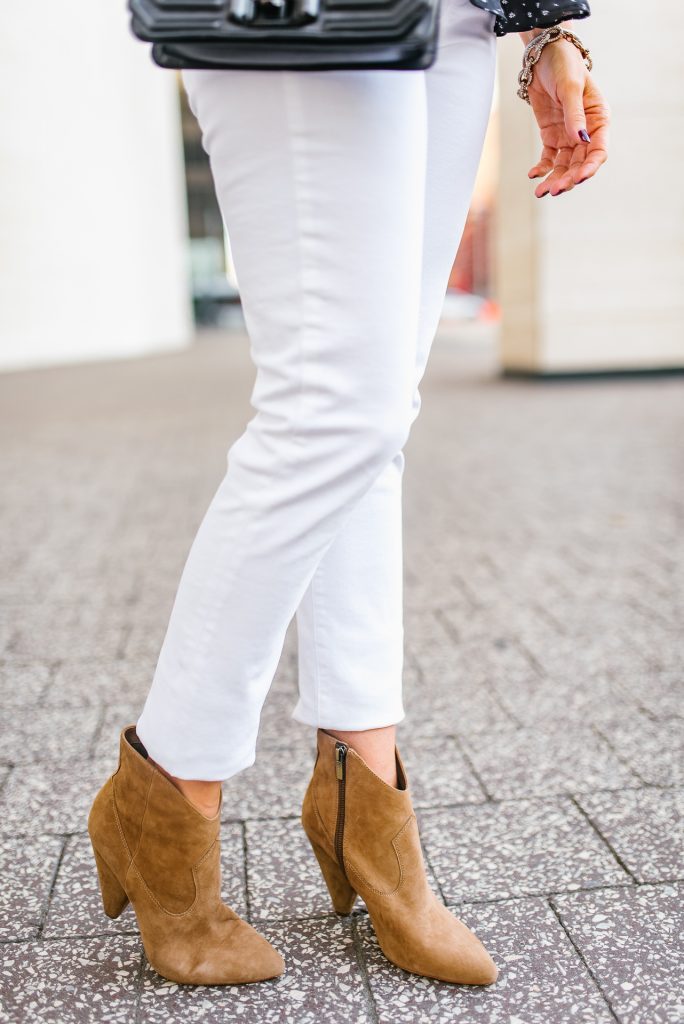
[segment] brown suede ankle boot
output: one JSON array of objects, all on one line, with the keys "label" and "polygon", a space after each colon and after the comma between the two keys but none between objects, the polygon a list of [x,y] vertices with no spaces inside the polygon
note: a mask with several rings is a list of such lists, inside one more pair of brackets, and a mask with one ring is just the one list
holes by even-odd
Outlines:
[{"label": "brown suede ankle boot", "polygon": [[223,793],[215,817],[206,818],[150,760],[132,724],[120,733],[119,767],[98,792],[88,816],[88,830],[95,855],[105,914],[116,919],[130,900],[136,915],[146,956],[152,967],[163,977],[181,983],[204,985],[250,983],[283,974],[284,960],[270,943],[220,899],[220,823]]},{"label": "brown suede ankle boot", "polygon": [[358,893],[365,901],[381,950],[390,961],[409,972],[449,982],[484,986],[497,980],[497,967],[476,936],[442,904],[429,887],[404,765],[395,747],[399,788],[395,789],[378,777],[352,748],[320,728],[317,733],[317,755],[312,777],[304,798],[301,820],[322,871],[337,913],[350,913]]}]

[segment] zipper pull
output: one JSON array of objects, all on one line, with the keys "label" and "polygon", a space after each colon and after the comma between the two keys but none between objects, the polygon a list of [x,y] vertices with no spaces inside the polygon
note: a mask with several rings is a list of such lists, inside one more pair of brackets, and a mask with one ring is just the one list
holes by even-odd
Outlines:
[{"label": "zipper pull", "polygon": [[347,745],[341,742],[337,742],[335,748],[335,763],[336,777],[339,781],[344,779],[345,761],[346,754],[348,749]]}]

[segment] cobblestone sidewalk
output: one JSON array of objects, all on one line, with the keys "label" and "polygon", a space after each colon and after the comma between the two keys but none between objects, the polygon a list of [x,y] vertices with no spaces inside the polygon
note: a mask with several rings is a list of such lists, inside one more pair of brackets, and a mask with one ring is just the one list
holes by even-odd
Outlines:
[{"label": "cobblestone sidewalk", "polygon": [[225,785],[224,897],[273,941],[288,961],[284,977],[249,988],[190,988],[167,983],[146,966],[131,908],[113,923],[101,911],[85,822],[93,794],[116,765],[119,728],[135,719],[143,703],[188,545],[225,466],[225,450],[248,418],[252,373],[244,338],[203,340],[190,354],[0,377],[3,435],[2,570],[0,644],[0,823],[2,834],[2,1022],[207,1022],[414,1024],[424,1021],[499,1024],[672,1024],[684,1021],[682,911],[684,774],[682,704],[684,661],[682,382],[681,378],[538,383],[495,379],[490,355],[466,344],[436,341],[423,390],[423,406],[405,453],[406,718],[399,729],[433,884],[441,897],[480,935],[502,968],[497,985],[483,991],[454,987],[407,975],[383,960],[361,907],[347,919],[335,916],[297,818],[312,763],[313,733],[288,719],[296,691],[296,644],[292,627],[264,716],[256,765]]}]

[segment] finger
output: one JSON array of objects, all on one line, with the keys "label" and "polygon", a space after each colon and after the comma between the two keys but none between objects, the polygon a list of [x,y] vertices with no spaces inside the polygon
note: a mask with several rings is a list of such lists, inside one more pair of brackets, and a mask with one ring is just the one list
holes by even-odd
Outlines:
[{"label": "finger", "polygon": [[578,179],[578,183],[582,182],[595,175],[607,158],[606,152],[598,152],[583,162],[580,171],[580,175]]},{"label": "finger", "polygon": [[553,168],[557,154],[557,149],[548,145],[544,145],[540,159],[528,172],[528,177],[532,178],[539,177],[548,173]]},{"label": "finger", "polygon": [[569,170],[570,182],[571,182],[570,187],[580,183],[586,179],[585,172],[585,167],[586,163],[584,146],[582,149],[578,157],[574,159],[570,166]]},{"label": "finger", "polygon": [[570,147],[564,146],[559,149],[552,172],[538,188],[534,193],[540,198],[549,193],[556,195],[570,187],[574,184],[568,173],[574,150]]},{"label": "finger", "polygon": [[548,157],[550,158],[542,159],[528,171],[528,177],[532,178],[536,178],[544,175],[551,171],[554,165],[554,157]]},{"label": "finger", "polygon": [[568,166],[556,179],[552,191],[556,195],[574,188],[580,181],[585,180],[584,175],[584,170],[586,163],[586,146],[582,145],[578,145],[573,151]]},{"label": "finger", "polygon": [[564,83],[562,88],[559,92],[559,98],[562,105],[565,129],[569,140],[578,140],[584,143],[590,143],[590,136],[587,129],[584,100],[584,82],[579,80],[571,79]]},{"label": "finger", "polygon": [[559,184],[560,180],[567,169],[567,165],[561,165],[554,168],[552,172],[543,182],[539,184],[535,190],[535,194],[539,199],[548,194],[557,194],[561,185]]},{"label": "finger", "polygon": [[592,140],[590,144],[586,149],[585,157],[580,170],[580,178],[577,180],[584,180],[594,175],[608,158],[608,131],[607,126],[604,125],[592,131]]},{"label": "finger", "polygon": [[608,158],[609,140],[610,108],[592,78],[588,76],[585,85],[583,99],[590,140],[586,149],[584,165],[581,170],[581,182],[592,176]]}]

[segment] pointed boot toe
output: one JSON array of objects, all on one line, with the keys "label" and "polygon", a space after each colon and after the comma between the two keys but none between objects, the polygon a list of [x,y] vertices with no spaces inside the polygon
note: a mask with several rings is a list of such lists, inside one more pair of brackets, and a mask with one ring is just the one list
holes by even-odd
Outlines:
[{"label": "pointed boot toe", "polygon": [[443,980],[460,984],[484,986],[489,985],[496,981],[498,974],[498,968],[480,940],[468,929],[466,925],[438,901],[433,893],[435,903],[444,914],[442,936],[438,944],[440,951],[439,962],[432,965],[436,967],[435,975]]},{"label": "pointed boot toe", "polygon": [[283,973],[284,960],[269,942],[221,900],[220,827],[223,793],[215,817],[207,819],[151,761],[132,724],[121,730],[118,768],[97,793],[88,817],[88,830],[96,861],[105,913],[116,918],[130,900],[136,915],[145,953],[150,964],[163,978],[183,984],[238,984],[269,979]]},{"label": "pointed boot toe", "polygon": [[244,957],[250,965],[251,976],[250,980],[254,981],[274,978],[283,974],[285,969],[285,963],[281,954],[257,931],[248,924],[249,935],[243,934],[241,938],[242,947],[244,951]]},{"label": "pointed boot toe", "polygon": [[403,762],[396,748],[398,788],[392,787],[374,773],[354,750],[321,728],[318,732],[316,764],[303,801],[301,821],[323,873],[335,910],[348,914],[358,894],[364,899],[381,950],[389,961],[412,973],[449,982],[472,985],[489,985],[497,979],[497,967],[477,937],[440,902],[428,883],[417,824]]},{"label": "pointed boot toe", "polygon": [[492,958],[482,946],[481,956],[473,960],[469,979],[463,983],[467,984],[485,986],[495,983],[498,977],[498,967]]},{"label": "pointed boot toe", "polygon": [[399,927],[387,927],[380,914],[380,930],[383,935],[380,945],[389,960],[407,971],[447,982],[468,985],[489,985],[497,979],[497,967],[479,939],[429,889],[423,893],[424,904],[421,916],[405,915]]}]

